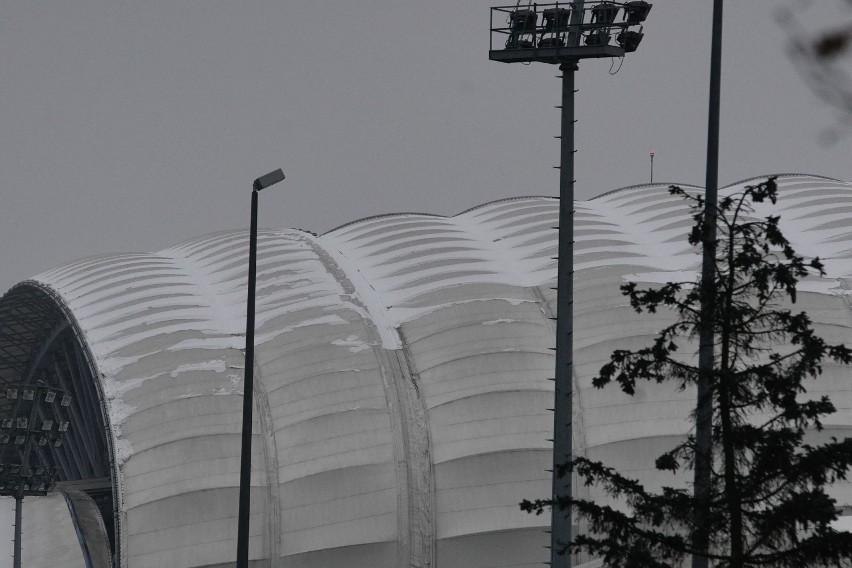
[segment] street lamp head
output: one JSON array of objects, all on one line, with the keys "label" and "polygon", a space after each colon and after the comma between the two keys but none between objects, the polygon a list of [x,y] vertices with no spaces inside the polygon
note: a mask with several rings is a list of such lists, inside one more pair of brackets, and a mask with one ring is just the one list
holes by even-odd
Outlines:
[{"label": "street lamp head", "polygon": [[254,191],[260,191],[275,184],[276,184],[285,179],[284,172],[280,168],[276,170],[258,178],[254,181],[253,186]]}]

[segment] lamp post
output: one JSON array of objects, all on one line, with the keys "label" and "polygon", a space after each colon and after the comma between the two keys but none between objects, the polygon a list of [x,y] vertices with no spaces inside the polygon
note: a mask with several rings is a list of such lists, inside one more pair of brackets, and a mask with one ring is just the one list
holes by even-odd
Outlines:
[{"label": "lamp post", "polygon": [[[557,277],[557,305],[552,498],[554,502],[551,519],[551,568],[567,568],[571,567],[571,553],[560,554],[560,550],[572,542],[571,508],[561,512],[555,504],[572,496],[570,464],[573,458],[572,437],[573,289],[574,123],[574,75],[580,59],[623,56],[636,50],[643,37],[642,26],[652,6],[643,0],[625,2],[604,1],[587,8],[584,1],[543,4],[532,4],[491,8],[491,39],[489,59],[508,63],[533,61],[559,65],[562,80],[558,258]],[[498,45],[505,36],[505,44]],[[622,19],[617,21],[620,12]]]},{"label": "lamp post", "polygon": [[248,568],[249,529],[250,513],[251,444],[252,434],[254,345],[257,230],[258,192],[278,183],[285,178],[283,171],[278,169],[255,180],[253,184],[251,212],[249,266],[247,288],[246,340],[245,351],[243,407],[243,414],[241,444],[241,457],[238,522],[237,568]]},{"label": "lamp post", "polygon": [[59,467],[51,467],[42,463],[30,464],[31,453],[36,450],[41,454],[48,447],[57,448],[62,445],[62,439],[69,426],[65,411],[70,405],[72,398],[69,394],[40,382],[40,384],[8,384],[0,396],[6,399],[4,417],[0,419],[0,444],[3,456],[0,462],[0,496],[10,496],[15,498],[15,519],[13,567],[20,568],[22,561],[22,516],[23,500],[25,496],[44,496],[53,490],[60,473]]}]

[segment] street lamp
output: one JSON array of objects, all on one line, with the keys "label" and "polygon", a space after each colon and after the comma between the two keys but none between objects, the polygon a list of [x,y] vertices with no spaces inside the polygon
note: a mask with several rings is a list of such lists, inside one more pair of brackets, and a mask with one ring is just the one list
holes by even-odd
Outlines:
[{"label": "street lamp", "polygon": [[258,193],[262,190],[278,183],[285,178],[283,171],[278,169],[256,179],[253,184],[251,212],[249,264],[247,291],[246,340],[245,350],[243,412],[238,520],[237,568],[248,568],[250,504],[251,452],[253,400],[253,376],[254,354],[256,263]]},{"label": "street lamp", "polygon": [[37,384],[9,384],[0,395],[5,401],[3,410],[7,414],[0,419],[0,453],[4,457],[0,463],[0,496],[10,496],[15,498],[14,568],[21,568],[22,528],[22,505],[25,496],[44,496],[53,490],[60,475],[60,468],[37,463],[31,465],[30,460],[32,451],[42,456],[48,446],[55,448],[61,446],[64,434],[68,429],[67,410],[71,401],[71,395],[41,382]]},{"label": "street lamp", "polygon": [[[489,59],[504,62],[540,62],[559,65],[562,75],[559,237],[558,241],[557,306],[552,496],[554,503],[572,497],[571,474],[557,475],[573,458],[572,435],[573,267],[574,143],[574,74],[581,58],[621,57],[636,50],[643,37],[642,25],[653,5],[643,0],[617,2],[605,0],[589,7],[582,1],[545,4],[534,4],[498,7],[492,8]],[[571,553],[559,554],[560,547],[570,544],[572,539],[571,514],[570,508],[562,514],[554,504],[551,519],[551,568],[567,568],[571,566]],[[615,45],[611,40],[615,33]]]}]

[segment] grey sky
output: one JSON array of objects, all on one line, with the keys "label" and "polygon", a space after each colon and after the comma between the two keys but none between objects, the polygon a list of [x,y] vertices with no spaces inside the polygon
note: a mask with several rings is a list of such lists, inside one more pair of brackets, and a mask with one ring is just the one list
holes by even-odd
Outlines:
[{"label": "grey sky", "polygon": [[[482,202],[523,194],[557,194],[558,120],[559,83],[551,66],[508,65],[487,61],[489,0],[252,1],[5,0],[0,9],[0,292],[37,272],[84,256],[115,251],[153,251],[201,234],[248,225],[250,182],[259,175],[283,166],[288,181],[262,196],[261,225],[323,231],[367,215],[400,211],[452,214]],[[609,60],[583,62],[578,77],[577,177],[579,198],[649,180],[648,152],[654,149],[656,180],[703,184],[711,8],[709,0],[655,0],[641,48],[611,77]],[[795,0],[763,1],[727,1],[723,61],[721,183],[773,172],[805,172],[852,180],[849,138],[832,147],[821,147],[816,139],[834,117],[806,88],[784,54],[785,37],[772,18],[773,10]],[[838,2],[824,1],[807,14],[810,26],[825,25],[840,11]]]},{"label": "grey sky", "polygon": [[[519,195],[557,193],[558,117],[559,83],[548,65],[509,65],[488,61],[488,2],[483,0],[240,1],[8,1],[0,5],[0,181],[3,190],[0,211],[0,291],[42,270],[88,255],[114,251],[153,251],[194,236],[248,224],[250,182],[280,165],[289,179],[262,197],[261,225],[323,231],[364,216],[403,210],[451,214],[482,202]],[[611,77],[609,60],[583,61],[578,78],[577,178],[579,198],[649,180],[649,150],[655,150],[655,180],[702,184],[704,166],[711,2],[704,0],[657,0],[645,27],[646,39]],[[727,2],[725,17],[721,181],[725,183],[764,173],[798,171],[852,179],[849,139],[827,148],[816,141],[833,116],[805,87],[784,53],[785,36],[771,17],[774,9],[795,0],[772,1]],[[827,23],[835,11],[822,7],[814,23]]]}]

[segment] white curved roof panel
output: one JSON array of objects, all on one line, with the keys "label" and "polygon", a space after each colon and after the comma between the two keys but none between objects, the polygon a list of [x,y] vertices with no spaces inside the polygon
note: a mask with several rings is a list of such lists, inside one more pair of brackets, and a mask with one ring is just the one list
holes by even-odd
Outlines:
[{"label": "white curved roof panel", "polygon": [[[520,513],[518,501],[549,494],[553,357],[558,200],[543,196],[496,201],[449,218],[414,214],[387,215],[354,222],[320,236],[293,230],[263,230],[259,234],[251,557],[290,567],[340,566],[527,567],[547,561],[547,518]],[[44,273],[15,287],[3,300],[11,310],[16,290],[31,289],[47,295],[72,325],[90,357],[111,450],[120,566],[212,567],[230,563],[235,551],[240,441],[248,234],[239,231],[207,235],[152,254],[123,254],[85,259]],[[627,278],[650,283],[695,277],[700,258],[684,239],[690,225],[687,206],[659,184],[626,188],[575,205],[575,448],[589,455],[618,461],[637,475],[649,477],[655,449],[686,433],[692,395],[653,385],[640,388],[632,399],[614,389],[594,390],[590,381],[614,349],[647,344],[667,315],[638,319],[618,291]],[[799,251],[826,258],[828,275],[803,283],[805,302],[823,331],[852,341],[846,283],[852,272],[852,184],[808,175],[780,176],[782,225]],[[819,388],[831,393],[839,410],[830,428],[852,427],[852,397],[841,370],[829,368]],[[33,339],[8,366],[10,375],[39,344]]]}]

